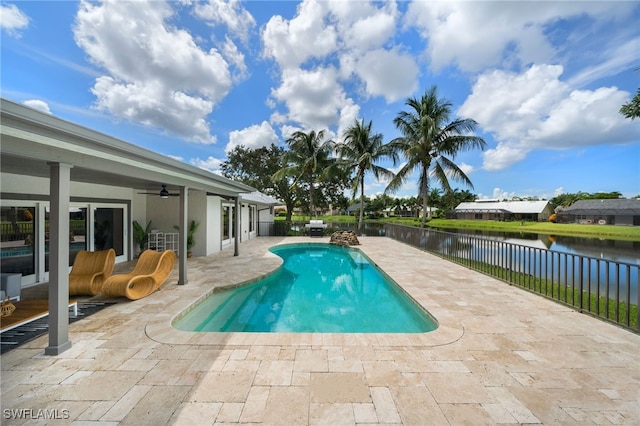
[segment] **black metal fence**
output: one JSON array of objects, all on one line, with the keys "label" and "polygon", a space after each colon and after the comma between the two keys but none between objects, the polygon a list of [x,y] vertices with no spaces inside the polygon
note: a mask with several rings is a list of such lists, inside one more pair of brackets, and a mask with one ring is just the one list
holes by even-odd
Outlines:
[{"label": "black metal fence", "polygon": [[576,308],[579,312],[584,312],[615,323],[636,332],[640,332],[640,295],[638,289],[640,278],[640,265],[614,261],[520,245],[486,238],[418,228],[394,224],[385,224],[385,236],[438,255],[446,259],[473,269]]}]

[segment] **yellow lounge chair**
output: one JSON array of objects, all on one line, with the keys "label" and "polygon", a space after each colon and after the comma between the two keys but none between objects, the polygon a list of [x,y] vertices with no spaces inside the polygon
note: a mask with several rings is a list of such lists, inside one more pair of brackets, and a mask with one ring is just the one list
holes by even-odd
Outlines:
[{"label": "yellow lounge chair", "polygon": [[123,296],[132,300],[136,300],[147,296],[160,288],[160,287],[168,278],[174,267],[176,259],[175,253],[171,250],[160,252],[152,250],[146,250],[140,256],[133,271],[127,274],[119,274],[113,275],[104,282],[101,292],[104,296],[111,297],[119,297]]},{"label": "yellow lounge chair", "polygon": [[69,295],[89,295],[93,296],[99,293],[104,281],[111,275],[114,268],[116,255],[115,250],[112,248],[107,250],[91,252],[84,250],[78,252],[74,261],[72,269],[69,275]]}]

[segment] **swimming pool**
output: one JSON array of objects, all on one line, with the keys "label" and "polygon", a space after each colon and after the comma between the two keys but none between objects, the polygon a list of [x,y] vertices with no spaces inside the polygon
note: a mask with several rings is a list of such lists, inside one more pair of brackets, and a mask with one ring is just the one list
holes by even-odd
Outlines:
[{"label": "swimming pool", "polygon": [[174,322],[173,326],[179,330],[210,332],[280,332],[355,333],[422,333],[437,329],[436,321],[410,298],[358,249],[311,243],[275,246],[269,250],[283,258],[283,265],[271,275],[254,283],[237,288],[214,292],[201,303]]}]

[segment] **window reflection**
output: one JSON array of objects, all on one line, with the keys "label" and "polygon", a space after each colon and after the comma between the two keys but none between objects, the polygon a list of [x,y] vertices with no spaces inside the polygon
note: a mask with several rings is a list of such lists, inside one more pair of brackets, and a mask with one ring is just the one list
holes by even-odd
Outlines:
[{"label": "window reflection", "polygon": [[0,220],[1,224],[0,239],[0,256],[1,260],[0,267],[3,273],[19,273],[25,276],[35,274],[35,253],[34,248],[36,224],[35,221],[36,216],[35,207],[28,207],[9,206],[0,208]]}]

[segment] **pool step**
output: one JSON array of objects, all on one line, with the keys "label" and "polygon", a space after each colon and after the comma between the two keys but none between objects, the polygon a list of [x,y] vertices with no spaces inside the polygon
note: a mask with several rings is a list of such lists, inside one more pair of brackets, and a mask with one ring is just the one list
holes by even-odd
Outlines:
[{"label": "pool step", "polygon": [[357,265],[361,265],[369,263],[367,259],[358,251],[349,251],[349,255]]},{"label": "pool step", "polygon": [[260,287],[251,287],[244,289],[237,289],[232,294],[227,296],[225,299],[200,326],[203,329],[211,331],[222,331],[230,323],[236,320],[238,316],[245,314],[243,306],[249,304],[256,292],[260,291]]}]

